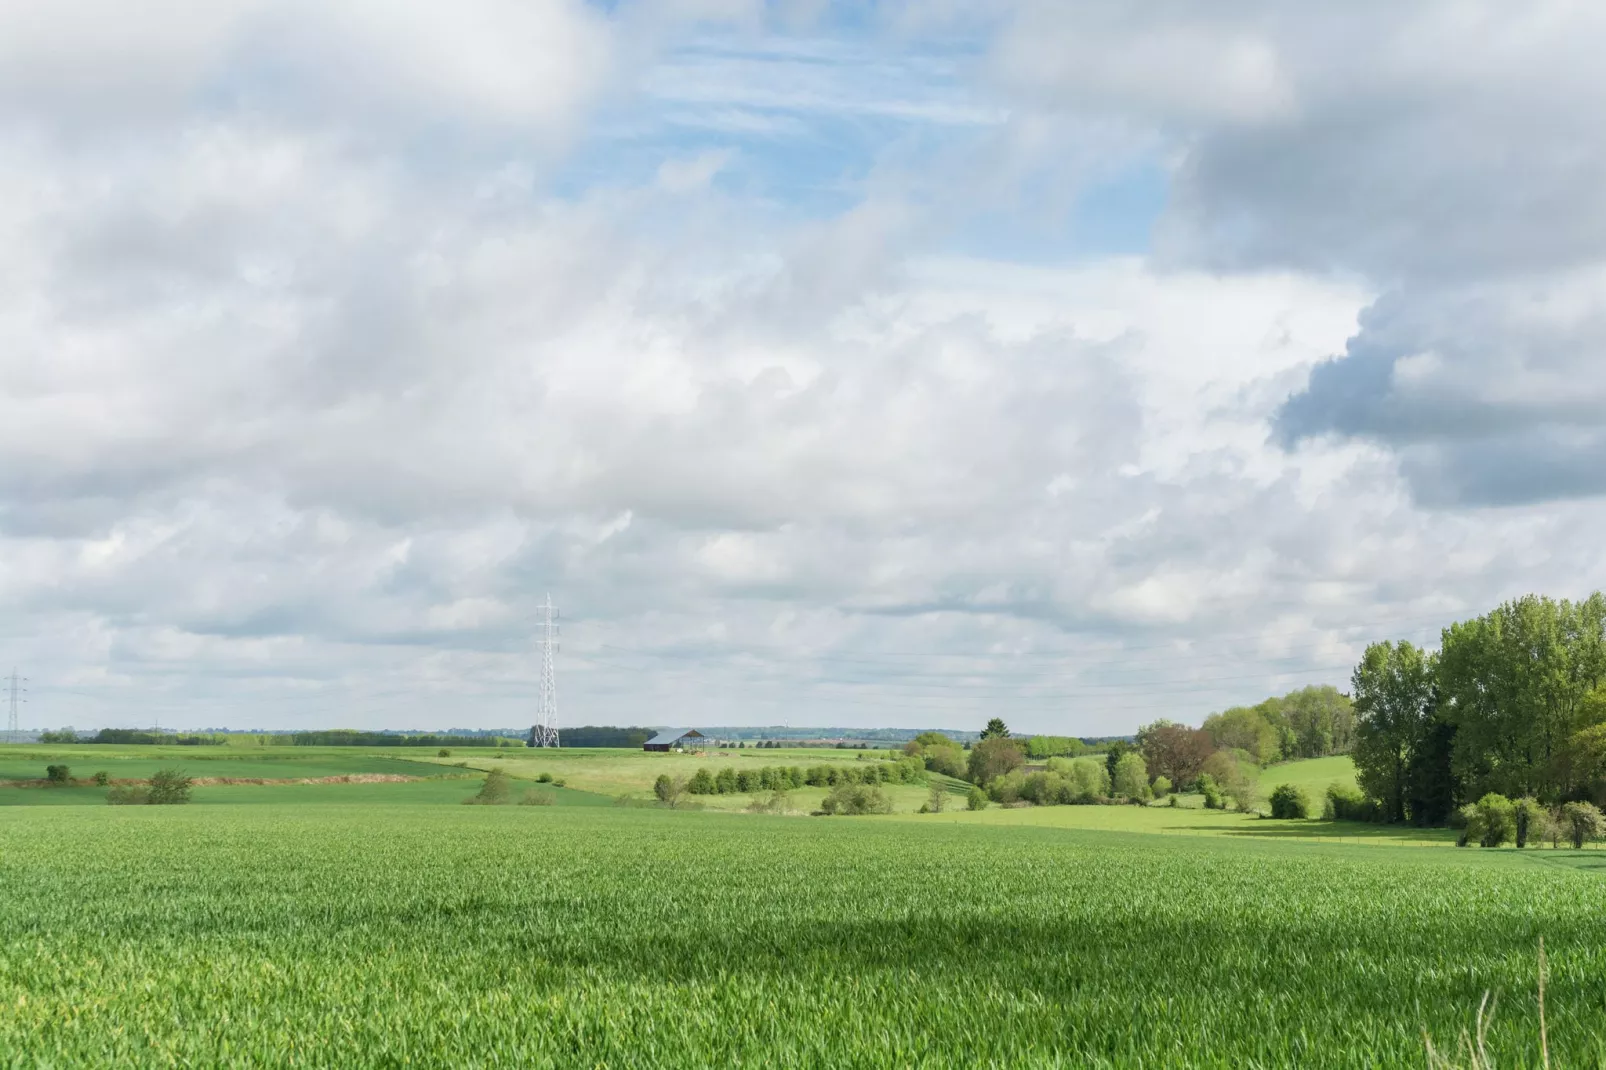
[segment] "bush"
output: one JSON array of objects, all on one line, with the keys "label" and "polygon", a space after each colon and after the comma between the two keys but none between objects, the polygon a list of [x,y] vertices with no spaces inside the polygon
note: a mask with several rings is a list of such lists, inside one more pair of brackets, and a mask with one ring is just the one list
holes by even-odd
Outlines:
[{"label": "bush", "polygon": [[451,756],[451,750],[446,748],[442,748],[437,751],[437,756],[441,758],[446,758]]},{"label": "bush", "polygon": [[760,789],[760,775],[758,771],[744,769],[736,774],[737,790],[742,793],[751,793]]},{"label": "bush", "polygon": [[727,766],[719,771],[715,779],[716,793],[721,794],[732,794],[738,792],[738,778],[733,768]]},{"label": "bush", "polygon": [[1533,797],[1525,797],[1514,801],[1515,837],[1515,844],[1519,849],[1525,848],[1530,840],[1541,842],[1550,836],[1550,813]]},{"label": "bush", "polygon": [[566,778],[554,778],[552,782],[553,786],[558,788],[562,788],[566,787]]},{"label": "bush", "polygon": [[1309,817],[1309,802],[1303,791],[1291,784],[1283,784],[1274,789],[1269,799],[1271,816],[1276,819],[1304,819]]},{"label": "bush", "polygon": [[1606,820],[1599,809],[1590,803],[1584,802],[1566,803],[1562,808],[1559,823],[1567,834],[1574,848],[1581,849],[1584,843],[1606,837]]},{"label": "bush", "polygon": [[675,808],[679,803],[687,790],[687,785],[685,780],[673,777],[668,774],[660,774],[654,782],[654,795],[658,802],[671,808]]},{"label": "bush", "polygon": [[1323,813],[1323,819],[1374,822],[1381,819],[1382,811],[1376,800],[1368,799],[1357,787],[1336,783],[1329,786],[1326,792]]},{"label": "bush", "polygon": [[555,794],[548,790],[531,787],[526,790],[519,800],[519,805],[534,806],[550,806],[555,804],[556,800]]},{"label": "bush", "polygon": [[1155,778],[1151,786],[1152,795],[1157,799],[1165,798],[1170,795],[1173,787],[1172,783],[1169,778],[1162,775]]},{"label": "bush", "polygon": [[687,792],[694,795],[709,795],[716,794],[717,790],[713,774],[706,768],[699,768],[688,781],[686,788]]},{"label": "bush", "polygon": [[147,794],[148,803],[154,805],[175,805],[189,803],[192,779],[180,770],[168,768],[157,771],[150,779]]},{"label": "bush", "polygon": [[110,805],[142,805],[148,803],[148,789],[143,786],[115,786],[108,793],[107,800]]},{"label": "bush", "polygon": [[105,771],[97,771],[92,778],[94,784],[98,786],[104,786],[108,785],[110,780],[109,773]]},{"label": "bush", "polygon": [[791,808],[791,797],[786,791],[776,790],[766,799],[755,796],[747,808],[750,812],[761,813],[787,813]]},{"label": "bush", "polygon": [[927,801],[925,805],[926,811],[930,813],[940,813],[944,810],[946,792],[944,786],[940,783],[933,783],[930,788]]},{"label": "bush", "polygon": [[990,801],[985,793],[979,787],[972,785],[969,790],[967,797],[967,808],[972,811],[977,811],[986,809]]},{"label": "bush", "polygon": [[68,765],[62,764],[47,765],[46,771],[48,783],[57,784],[67,783],[70,778],[70,770]]},{"label": "bush", "polygon": [[1510,800],[1501,794],[1491,792],[1483,796],[1475,805],[1479,823],[1479,844],[1484,847],[1497,847],[1515,838],[1516,828],[1515,808]]},{"label": "bush", "polygon": [[501,769],[493,769],[487,775],[479,791],[464,802],[473,805],[501,805],[508,803],[511,792],[511,782],[506,772]]},{"label": "bush", "polygon": [[833,789],[821,803],[821,812],[831,815],[891,814],[891,800],[877,787],[843,784]]}]

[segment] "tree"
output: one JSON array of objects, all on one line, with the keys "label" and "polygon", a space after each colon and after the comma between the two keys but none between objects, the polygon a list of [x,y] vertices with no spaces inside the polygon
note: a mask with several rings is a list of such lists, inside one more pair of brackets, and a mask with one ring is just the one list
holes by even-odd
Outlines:
[{"label": "tree", "polygon": [[1581,849],[1584,843],[1606,837],[1606,820],[1599,809],[1587,802],[1574,802],[1563,805],[1561,812],[1561,824],[1575,849]]},{"label": "tree", "polygon": [[1024,764],[1024,757],[1017,743],[1006,736],[992,736],[979,741],[969,752],[967,767],[968,777],[972,783],[984,786],[996,778],[1006,775]]},{"label": "tree", "polygon": [[687,789],[686,781],[682,778],[677,778],[667,774],[659,774],[654,783],[654,794],[659,802],[670,808],[676,808],[680,802]]},{"label": "tree", "polygon": [[1196,780],[1205,762],[1216,748],[1209,734],[1203,730],[1162,720],[1140,729],[1137,734],[1137,744],[1151,773],[1168,778],[1175,785],[1189,785]]},{"label": "tree", "polygon": [[1133,750],[1133,746],[1124,740],[1116,740],[1110,743],[1105,753],[1105,765],[1109,783],[1114,785],[1117,766],[1122,757]]},{"label": "tree", "polygon": [[46,766],[47,779],[50,783],[55,784],[67,783],[70,778],[70,767],[65,764],[54,764]]},{"label": "tree", "polygon": [[1597,593],[1578,603],[1531,596],[1508,602],[1483,617],[1453,625],[1444,632],[1438,670],[1444,717],[1457,725],[1453,759],[1455,773],[1470,793],[1493,791],[1554,801],[1572,794],[1581,777],[1574,767],[1572,742],[1604,711],[1591,695],[1606,682],[1606,598]]},{"label": "tree", "polygon": [[1279,760],[1282,752],[1280,734],[1261,708],[1235,707],[1206,717],[1202,727],[1209,735],[1216,748],[1242,750],[1248,752],[1261,765]]},{"label": "tree", "polygon": [[[168,768],[157,771],[150,779],[147,795],[147,802],[154,805],[170,805],[189,803],[192,779],[180,770]],[[492,776],[496,776],[501,771],[495,770],[487,778],[488,783]],[[501,774],[505,784],[507,775]]]},{"label": "tree", "polygon": [[1385,821],[1403,821],[1406,816],[1406,769],[1413,752],[1423,738],[1433,697],[1434,663],[1432,656],[1407,641],[1374,643],[1367,648],[1351,677],[1357,719],[1356,740],[1353,754],[1360,786],[1370,797],[1380,800]]},{"label": "tree", "polygon": [[1281,716],[1290,730],[1290,746],[1285,748],[1285,756],[1316,757],[1347,752],[1353,744],[1354,713],[1350,698],[1329,685],[1307,687],[1290,693],[1280,700]]},{"label": "tree", "polygon": [[946,800],[946,792],[944,786],[939,782],[934,782],[930,788],[926,805],[929,813],[939,813],[943,811]]},{"label": "tree", "polygon": [[989,720],[981,735],[981,739],[986,740],[1000,738],[1006,739],[1011,737],[1004,721],[1000,718],[994,717]]},{"label": "tree", "polygon": [[1118,759],[1112,780],[1112,784],[1115,794],[1134,800],[1141,800],[1148,797],[1148,773],[1142,756],[1134,751],[1129,751]]},{"label": "tree", "polygon": [[[1461,786],[1453,770],[1453,753],[1456,725],[1430,713],[1425,728],[1407,763],[1405,772],[1406,810],[1414,824],[1431,827],[1443,824],[1454,811],[1461,797]],[[1430,701],[1430,708],[1437,709],[1437,697]]]}]

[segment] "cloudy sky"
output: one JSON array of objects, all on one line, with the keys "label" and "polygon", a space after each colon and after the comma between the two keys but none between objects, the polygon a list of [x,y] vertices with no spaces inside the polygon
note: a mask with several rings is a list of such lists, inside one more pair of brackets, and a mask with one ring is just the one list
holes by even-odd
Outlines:
[{"label": "cloudy sky", "polygon": [[1440,625],[1529,590],[1576,598],[1606,582],[1606,146],[1597,127],[1606,99],[1606,6],[1583,2],[1122,3],[553,0],[61,0],[0,5],[0,657],[32,680],[23,726],[420,727],[529,725],[534,704],[536,603],[550,591],[565,618],[559,689],[565,723],[971,726],[998,714],[1019,730],[1118,733],[1163,715],[1182,720],[1310,683],[1340,683],[1367,640],[1434,637]]}]

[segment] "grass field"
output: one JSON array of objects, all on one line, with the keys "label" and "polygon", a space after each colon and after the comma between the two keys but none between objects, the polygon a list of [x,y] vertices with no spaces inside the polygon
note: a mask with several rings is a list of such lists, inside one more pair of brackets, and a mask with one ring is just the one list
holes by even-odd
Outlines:
[{"label": "grass field", "polygon": [[1551,962],[1547,1003],[1553,1066],[1593,1065],[1605,1055],[1606,926],[1600,853],[1360,848],[1224,837],[1160,837],[1036,827],[874,818],[812,819],[591,807],[505,808],[394,804],[10,810],[0,817],[0,1048],[12,1065],[597,1066],[1421,1066],[1423,1027],[1445,1042],[1466,1025],[1486,988],[1502,993],[1491,1045],[1501,1065],[1536,1065],[1535,949],[1542,933]]}]

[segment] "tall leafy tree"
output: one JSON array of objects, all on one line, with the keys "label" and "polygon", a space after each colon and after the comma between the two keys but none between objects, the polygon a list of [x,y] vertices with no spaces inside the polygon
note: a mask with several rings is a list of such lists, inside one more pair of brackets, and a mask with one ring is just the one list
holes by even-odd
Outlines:
[{"label": "tall leafy tree", "polygon": [[1407,767],[1426,731],[1433,702],[1435,667],[1433,656],[1409,642],[1377,642],[1368,647],[1352,675],[1354,709],[1357,715],[1356,740],[1353,753],[1359,784],[1368,795],[1380,801],[1386,821],[1403,821],[1407,815]]},{"label": "tall leafy tree", "polygon": [[1590,696],[1606,679],[1606,599],[1598,593],[1577,604],[1532,595],[1506,603],[1485,616],[1451,626],[1444,631],[1440,669],[1444,716],[1457,726],[1453,763],[1470,796],[1491,790],[1511,796],[1533,795],[1551,802],[1571,794],[1580,775],[1574,767],[1573,741],[1598,715]]}]

